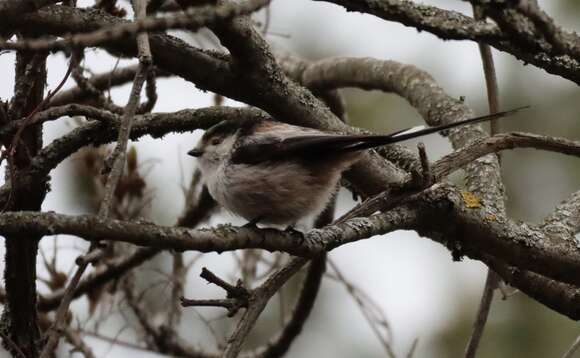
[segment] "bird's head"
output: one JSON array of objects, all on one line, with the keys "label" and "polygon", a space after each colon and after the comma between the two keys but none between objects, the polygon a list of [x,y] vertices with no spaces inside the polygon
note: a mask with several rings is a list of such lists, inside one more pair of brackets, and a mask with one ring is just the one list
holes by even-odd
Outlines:
[{"label": "bird's head", "polygon": [[197,158],[202,172],[208,172],[217,169],[221,163],[225,162],[232,154],[237,141],[240,136],[246,135],[255,128],[258,121],[254,120],[225,120],[208,129],[201,138],[195,147],[187,153],[189,155]]}]

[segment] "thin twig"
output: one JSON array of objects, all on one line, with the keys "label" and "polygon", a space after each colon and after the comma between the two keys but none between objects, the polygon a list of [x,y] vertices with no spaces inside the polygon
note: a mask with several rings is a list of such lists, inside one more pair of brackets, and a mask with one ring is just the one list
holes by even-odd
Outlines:
[{"label": "thin twig", "polygon": [[[137,65],[126,67],[95,75],[89,78],[86,78],[83,87],[79,85],[70,89],[62,91],[51,100],[50,106],[58,106],[73,103],[82,103],[88,99],[90,99],[96,94],[92,91],[94,90],[100,93],[109,90],[113,87],[122,85],[129,82],[132,82],[137,72],[139,66]],[[165,71],[163,71],[153,66],[151,71],[148,73],[154,73],[156,77],[164,77],[171,76],[171,74]]]},{"label": "thin twig", "polygon": [[230,284],[220,278],[206,268],[204,267],[201,272],[200,276],[210,283],[212,283],[220,287],[226,291],[229,297],[241,298],[242,297],[247,297],[248,293],[247,289],[242,286],[241,281],[237,282],[236,286]]},{"label": "thin twig", "polygon": [[580,346],[580,334],[575,340],[568,350],[566,351],[562,357],[563,358],[572,358],[574,354],[578,349]]},{"label": "thin twig", "polygon": [[[151,63],[151,53],[148,41],[148,37],[145,33],[138,36],[137,42],[140,64],[134,80],[129,100],[126,106],[121,122],[117,144],[111,156],[113,160],[112,168],[107,178],[104,196],[99,209],[98,216],[102,218],[108,218],[113,204],[113,197],[118,183],[122,175],[126,159],[127,145],[135,113],[139,102],[140,94],[148,68]],[[49,358],[52,354],[65,327],[69,307],[81,278],[90,263],[98,259],[104,251],[100,248],[98,243],[92,242],[87,254],[76,259],[78,268],[67,287],[55,316],[55,320],[47,334],[48,340],[39,357],[43,358]],[[135,5],[137,18],[144,18],[145,3],[140,6]],[[145,0],[136,0],[136,5],[141,3]]]},{"label": "thin twig", "polygon": [[78,333],[70,329],[65,329],[64,334],[68,342],[74,347],[74,351],[78,351],[86,358],[95,358],[95,356],[91,349],[83,340]]},{"label": "thin twig", "polygon": [[465,358],[471,358],[475,357],[489,314],[494,292],[499,283],[499,278],[496,273],[489,269],[488,268],[487,276],[476,318],[472,334],[470,337],[465,353]]},{"label": "thin twig", "polygon": [[207,282],[212,283],[224,289],[227,293],[226,299],[204,299],[200,300],[196,299],[188,299],[181,297],[180,299],[182,307],[203,306],[208,307],[206,306],[225,307],[228,311],[228,317],[233,317],[241,307],[248,307],[251,297],[251,293],[242,284],[241,280],[238,280],[236,287],[226,282],[204,267],[201,272],[200,277],[204,278]]},{"label": "thin twig", "polygon": [[419,339],[417,338],[416,337],[413,341],[413,342],[410,349],[406,356],[408,358],[413,358],[414,355],[416,351],[416,349],[418,345]]},{"label": "thin twig", "polygon": [[229,339],[222,356],[224,358],[233,358],[237,357],[248,334],[255,324],[259,316],[265,307],[270,298],[301,268],[310,261],[305,258],[293,258],[289,263],[272,275],[259,287],[252,291],[249,306],[240,319],[233,333]]},{"label": "thin twig", "polygon": [[[499,276],[492,270],[488,269],[485,285],[474,325],[473,331],[468,342],[465,353],[465,358],[474,358],[481,340],[490,310],[493,299],[493,294],[498,287],[500,282]],[[479,42],[478,45],[482,61],[486,84],[487,94],[489,109],[491,114],[499,112],[499,94],[496,72],[490,46]],[[485,20],[485,16],[481,8],[474,5],[474,16],[476,20]],[[499,131],[497,120],[492,120],[490,124],[490,129],[491,135],[496,135]],[[499,165],[501,165],[501,161],[498,154]],[[505,212],[499,214],[505,215]]]},{"label": "thin twig", "polygon": [[[371,328],[371,329],[383,347],[387,356],[392,358],[397,357],[391,346],[391,333],[389,325],[384,313],[374,301],[373,301],[359,289],[347,280],[336,264],[332,260],[328,260],[329,265],[335,272],[337,281],[341,282],[355,301]],[[384,328],[386,335],[382,334],[380,329],[381,325]]]},{"label": "thin twig", "polygon": [[430,187],[433,183],[433,178],[428,157],[427,156],[425,145],[421,142],[417,144],[422,171],[422,183],[423,187]]}]

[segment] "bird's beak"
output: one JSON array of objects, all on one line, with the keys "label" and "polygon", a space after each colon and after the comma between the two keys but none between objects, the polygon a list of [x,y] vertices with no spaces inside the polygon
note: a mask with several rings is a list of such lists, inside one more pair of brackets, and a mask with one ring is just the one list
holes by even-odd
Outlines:
[{"label": "bird's beak", "polygon": [[190,150],[187,154],[194,157],[199,157],[204,154],[203,150],[194,148],[195,149]]}]

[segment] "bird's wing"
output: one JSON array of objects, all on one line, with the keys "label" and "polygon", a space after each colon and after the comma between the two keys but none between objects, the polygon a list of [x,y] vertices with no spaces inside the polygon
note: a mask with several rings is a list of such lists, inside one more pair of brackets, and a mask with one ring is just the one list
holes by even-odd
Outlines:
[{"label": "bird's wing", "polygon": [[379,137],[384,140],[385,136],[376,136],[353,135],[310,134],[281,138],[278,137],[262,138],[261,142],[241,144],[234,152],[231,159],[233,163],[240,164],[254,164],[266,161],[282,160],[286,159],[299,157],[308,160],[313,160],[322,159],[331,155],[341,154],[341,152],[357,150],[357,147],[370,142],[375,142],[380,146]]},{"label": "bird's wing", "polygon": [[[398,142],[460,126],[482,122],[507,116],[527,107],[522,107],[511,110],[477,117],[433,127],[429,127],[413,131],[413,127],[385,135],[336,135],[315,131],[279,137],[265,135],[259,140],[252,143],[242,143],[235,150],[231,159],[234,163],[254,164],[266,161],[280,160],[299,157],[303,160],[315,160],[342,153],[355,151]],[[288,133],[296,133],[296,131],[288,131]]]}]

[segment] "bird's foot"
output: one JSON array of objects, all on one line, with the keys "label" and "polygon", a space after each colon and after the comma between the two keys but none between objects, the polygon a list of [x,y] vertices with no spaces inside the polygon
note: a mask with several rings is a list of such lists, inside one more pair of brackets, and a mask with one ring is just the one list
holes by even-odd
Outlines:
[{"label": "bird's foot", "polygon": [[293,226],[295,225],[288,225],[284,231],[284,232],[289,234],[293,236],[298,236],[299,240],[299,242],[298,240],[300,246],[304,244],[305,238],[305,236],[303,232],[298,230]]},{"label": "bird's foot", "polygon": [[257,223],[263,218],[260,216],[257,217],[251,220],[247,223],[242,226],[242,227],[247,228],[258,228],[257,225]]}]

